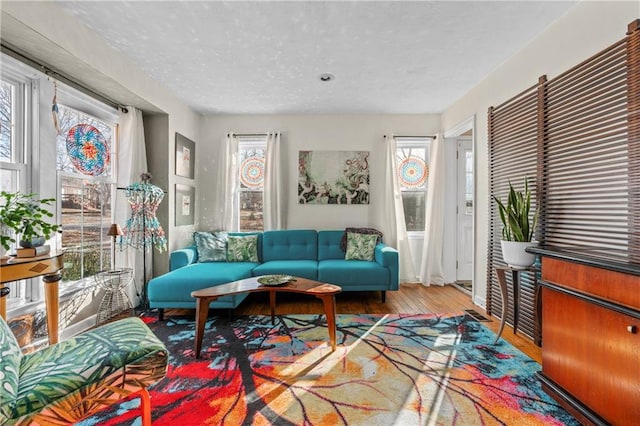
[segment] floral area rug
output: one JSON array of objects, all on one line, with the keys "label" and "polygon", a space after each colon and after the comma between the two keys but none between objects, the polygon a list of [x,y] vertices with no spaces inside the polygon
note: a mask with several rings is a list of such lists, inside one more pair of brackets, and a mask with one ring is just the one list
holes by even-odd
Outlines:
[{"label": "floral area rug", "polygon": [[[332,353],[323,315],[298,315],[278,316],[273,326],[269,316],[246,316],[233,319],[211,318],[206,325],[201,359],[195,360],[193,350],[195,325],[193,318],[173,317],[162,323],[147,317],[146,322],[166,345],[170,353],[170,364],[167,376],[150,388],[154,425],[509,425],[578,425],[576,421],[543,392],[534,374],[541,366],[503,340],[493,346],[496,335],[469,316],[460,314],[440,315],[431,314],[395,315],[337,315],[338,349]],[[132,399],[82,421],[82,425],[140,424],[138,401]]]}]

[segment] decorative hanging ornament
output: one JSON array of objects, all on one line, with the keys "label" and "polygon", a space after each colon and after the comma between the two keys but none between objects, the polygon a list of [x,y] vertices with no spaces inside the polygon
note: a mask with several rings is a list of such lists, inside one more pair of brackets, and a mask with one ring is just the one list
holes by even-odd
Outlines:
[{"label": "decorative hanging ornament", "polygon": [[52,117],[55,130],[56,128],[57,135],[62,135],[62,131],[59,124],[59,119],[58,117],[59,111],[57,103],[57,82],[53,81],[54,89],[54,95],[52,101]]},{"label": "decorative hanging ornament", "polygon": [[243,161],[240,171],[240,176],[241,182],[248,188],[253,189],[262,188],[264,181],[264,174],[265,168],[264,159],[259,157],[250,157]]},{"label": "decorative hanging ornament", "polygon": [[409,188],[418,188],[424,185],[428,176],[428,167],[422,158],[411,156],[404,159],[400,164],[398,170],[398,174],[401,186]]},{"label": "decorative hanging ornament", "polygon": [[97,176],[103,174],[110,162],[110,153],[109,146],[105,138],[99,130],[88,124],[78,124],[70,129],[67,135],[66,142],[67,152],[72,163],[77,170],[86,175]]}]

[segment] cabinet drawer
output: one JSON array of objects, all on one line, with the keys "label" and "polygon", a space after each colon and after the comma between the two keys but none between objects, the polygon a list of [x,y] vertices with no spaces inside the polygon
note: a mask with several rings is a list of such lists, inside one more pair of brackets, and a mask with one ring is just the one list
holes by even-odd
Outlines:
[{"label": "cabinet drawer", "polygon": [[544,257],[542,261],[542,280],[557,284],[561,286],[571,288],[578,291],[630,307],[640,307],[640,276],[627,274],[563,260]]},{"label": "cabinet drawer", "polygon": [[554,381],[573,396],[612,424],[633,424],[640,419],[640,337],[640,319],[604,307],[585,299],[543,286],[542,292],[543,302],[543,374]]}]

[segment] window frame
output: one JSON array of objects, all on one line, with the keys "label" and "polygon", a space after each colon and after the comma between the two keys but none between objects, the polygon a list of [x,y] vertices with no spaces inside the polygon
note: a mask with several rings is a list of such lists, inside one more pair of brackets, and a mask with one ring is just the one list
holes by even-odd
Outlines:
[{"label": "window frame", "polygon": [[[430,154],[431,144],[435,138],[426,136],[424,137],[394,137],[396,144],[396,167],[398,167],[398,154],[400,150],[416,148],[425,150],[425,161],[428,168],[430,165]],[[401,199],[404,203],[403,193],[424,193],[424,209],[426,215],[426,205],[428,193],[428,187],[429,177],[428,175],[424,185],[424,189],[404,189],[400,185],[400,191]],[[423,239],[425,234],[424,230],[420,231],[411,231],[407,229],[406,231],[409,239]],[[406,215],[405,217],[405,228],[406,226]],[[403,213],[404,211],[404,204],[403,206]]]},{"label": "window frame", "polygon": [[[30,192],[31,183],[32,161],[29,155],[30,149],[28,145],[32,135],[33,116],[37,115],[38,101],[38,84],[25,72],[21,71],[21,66],[13,64],[10,60],[5,61],[3,56],[3,64],[0,75],[0,79],[13,87],[12,94],[11,119],[11,158],[7,161],[0,161],[0,169],[16,172],[16,184],[10,188],[1,187],[2,190],[18,191],[23,193]],[[37,279],[31,279],[12,282],[7,284],[11,291],[7,299],[7,310],[17,309],[30,303],[40,303],[43,299],[43,292]]]}]

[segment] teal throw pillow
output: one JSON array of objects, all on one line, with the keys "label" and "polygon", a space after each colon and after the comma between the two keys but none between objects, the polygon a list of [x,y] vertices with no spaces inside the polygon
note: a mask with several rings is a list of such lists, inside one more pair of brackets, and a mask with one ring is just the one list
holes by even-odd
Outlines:
[{"label": "teal throw pillow", "polygon": [[227,243],[227,232],[194,232],[194,239],[196,244],[198,255],[198,262],[227,262],[227,251],[226,247]]},{"label": "teal throw pillow", "polygon": [[257,235],[250,235],[246,236],[228,236],[227,251],[227,262],[251,262],[258,263],[258,258],[257,245],[258,237]]},{"label": "teal throw pillow", "polygon": [[371,234],[347,233],[347,248],[345,256],[345,260],[360,260],[373,261],[375,249],[377,242],[377,235]]}]

